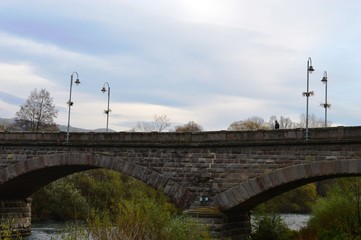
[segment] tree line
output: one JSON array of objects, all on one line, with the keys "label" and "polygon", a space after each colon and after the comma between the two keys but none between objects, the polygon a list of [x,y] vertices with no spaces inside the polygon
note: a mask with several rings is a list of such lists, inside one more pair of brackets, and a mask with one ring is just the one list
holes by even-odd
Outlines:
[{"label": "tree line", "polygon": [[[45,89],[38,90],[34,88],[31,92],[25,103],[21,105],[19,110],[15,113],[14,124],[4,124],[0,125],[0,130],[5,131],[59,131],[59,128],[53,119],[57,118],[58,112],[51,96],[49,92]],[[233,121],[226,130],[233,131],[238,131],[264,129],[274,129],[274,125],[275,121],[278,121],[280,129],[285,129],[300,128],[305,127],[305,115],[301,113],[299,122],[294,122],[288,117],[280,116],[278,119],[277,116],[271,116],[268,122],[263,119],[263,118],[255,116],[243,120]],[[154,115],[153,121],[142,121],[136,122],[129,131],[138,132],[150,132],[154,131],[158,132],[162,132],[166,130],[177,132],[199,132],[203,131],[203,127],[199,124],[193,121],[190,121],[184,125],[176,126],[172,129],[169,129],[171,125],[170,119],[165,115]],[[308,116],[309,127],[313,128],[322,127],[324,126],[324,121],[315,117],[316,116],[312,114]],[[327,125],[330,126],[332,122],[328,122]]]}]

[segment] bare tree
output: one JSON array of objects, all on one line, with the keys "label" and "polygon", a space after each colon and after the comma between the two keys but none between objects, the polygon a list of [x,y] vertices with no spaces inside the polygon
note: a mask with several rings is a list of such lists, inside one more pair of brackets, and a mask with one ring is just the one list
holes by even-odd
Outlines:
[{"label": "bare tree", "polygon": [[59,130],[54,122],[54,118],[56,118],[58,113],[53,102],[53,98],[51,97],[49,92],[45,89],[38,90],[34,89],[24,104],[20,106],[20,110],[16,114],[15,122],[15,126],[25,131],[52,131]]},{"label": "bare tree", "polygon": [[150,122],[137,122],[136,125],[131,128],[131,131],[138,132],[149,132],[154,131],[161,132],[168,128],[171,124],[170,123],[170,119],[166,116],[168,115],[159,115],[161,116],[155,115],[154,117],[154,121]]},{"label": "bare tree", "polygon": [[202,126],[198,124],[193,121],[191,121],[186,124],[182,126],[176,126],[175,128],[175,132],[193,132],[191,133],[199,132],[203,131],[203,130]]},{"label": "bare tree", "polygon": [[274,127],[275,121],[277,120],[280,126],[280,129],[290,129],[295,128],[297,127],[297,123],[295,123],[288,117],[280,116],[279,120],[274,114],[272,117],[271,115],[268,125],[272,130]]},{"label": "bare tree", "polygon": [[[260,117],[256,117],[256,116],[249,118],[245,120],[236,121],[230,124],[228,128],[229,131],[255,130],[260,129],[274,129],[276,119],[280,125],[280,129],[304,128],[306,124],[305,123],[306,119],[305,114],[300,114],[300,122],[294,122],[288,117],[281,116],[279,119],[275,115],[271,116],[269,121],[267,123]],[[316,117],[314,114],[310,114],[308,118],[309,128],[317,128],[324,127],[324,120]],[[327,125],[331,127],[331,122],[328,122]]]},{"label": "bare tree", "polygon": [[[317,118],[314,114],[310,114],[308,117],[308,126],[311,128],[320,128],[324,127],[324,120],[320,118]],[[301,114],[300,117],[300,122],[297,126],[302,128],[306,126],[306,116],[305,114]]]}]

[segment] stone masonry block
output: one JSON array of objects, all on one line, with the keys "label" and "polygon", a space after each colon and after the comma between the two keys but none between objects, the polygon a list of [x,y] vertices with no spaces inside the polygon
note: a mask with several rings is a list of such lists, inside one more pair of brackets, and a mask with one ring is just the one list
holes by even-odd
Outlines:
[{"label": "stone masonry block", "polygon": [[313,176],[319,176],[321,173],[321,167],[319,163],[317,162],[312,162],[311,164],[310,162],[313,174]]},{"label": "stone masonry block", "polygon": [[269,189],[273,187],[271,180],[268,174],[264,175],[263,175],[259,177],[260,182],[261,181],[264,188],[264,190],[265,190]]},{"label": "stone masonry block", "polygon": [[349,173],[352,174],[358,173],[357,171],[358,169],[357,164],[357,160],[350,160],[349,163]]},{"label": "stone masonry block", "polygon": [[357,166],[358,164],[357,169],[357,173],[360,174],[361,172],[361,161],[359,161],[361,160],[357,161]]},{"label": "stone masonry block", "polygon": [[17,171],[16,173],[15,165],[11,165],[9,166],[8,166],[6,170],[7,170],[7,175],[8,179],[12,179],[17,176]]},{"label": "stone masonry block", "polygon": [[230,208],[237,205],[239,202],[238,200],[237,202],[237,197],[235,196],[233,192],[233,187],[232,189],[225,191],[224,194],[225,194],[227,199],[228,205],[227,207]]},{"label": "stone masonry block", "polygon": [[247,194],[248,196],[248,198],[255,196],[256,194],[252,188],[251,183],[250,185],[249,181],[248,181],[241,183],[242,187]]},{"label": "stone masonry block", "polygon": [[163,192],[167,195],[169,196],[173,186],[177,183],[173,182],[175,181],[169,180],[168,179],[167,183],[164,188]]},{"label": "stone masonry block", "polygon": [[151,186],[155,187],[156,185],[156,184],[158,177],[159,174],[155,172],[151,172],[149,178],[148,176],[148,181],[146,183]]},{"label": "stone masonry block", "polygon": [[349,160],[340,160],[341,166],[341,173],[348,173],[349,171]]},{"label": "stone masonry block", "polygon": [[329,161],[323,161],[321,162],[320,163],[321,171],[321,175],[331,175],[335,173],[333,172],[335,172],[333,167],[333,163]]},{"label": "stone masonry block", "polygon": [[310,163],[308,163],[304,165],[306,176],[306,178],[314,177],[312,176],[314,175],[312,167]]},{"label": "stone masonry block", "polygon": [[123,168],[121,169],[123,173],[126,173],[128,170],[130,163],[128,161],[124,161]]},{"label": "stone masonry block", "polygon": [[151,179],[152,174],[152,170],[148,169],[149,168],[144,168],[142,175],[140,176],[140,180],[145,183],[149,182],[150,177]]},{"label": "stone masonry block", "polygon": [[294,168],[290,167],[285,167],[287,168],[284,168],[281,170],[286,180],[286,182],[291,182],[295,179],[294,172]]},{"label": "stone masonry block", "polygon": [[143,173],[144,171],[144,167],[137,165],[135,165],[133,177],[137,179],[140,179],[140,177]]},{"label": "stone masonry block", "polygon": [[292,167],[294,170],[294,178],[297,179],[302,179],[307,177],[306,170],[304,166],[305,165],[299,165]]},{"label": "stone masonry block", "polygon": [[253,191],[249,192],[244,188],[244,184],[240,184],[235,187],[235,188],[239,194],[240,196],[240,198],[243,202],[244,201],[248,199],[252,196],[252,194],[251,196],[252,192]]},{"label": "stone masonry block", "polygon": [[234,198],[237,203],[243,202],[245,199],[242,197],[241,192],[242,190],[239,188],[237,187],[240,185],[236,185],[238,186],[232,187],[233,188],[229,189],[229,192],[230,190]]},{"label": "stone masonry block", "polygon": [[133,176],[134,174],[135,167],[136,165],[132,163],[130,163],[129,162],[128,167],[127,169],[123,169],[123,173],[127,174],[129,176]]},{"label": "stone masonry block", "polygon": [[228,198],[224,192],[220,194],[219,194],[215,200],[216,200],[218,206],[219,205],[221,208],[226,209],[231,208],[232,206],[228,199]]},{"label": "stone masonry block", "polygon": [[156,189],[163,190],[165,187],[168,181],[168,180],[165,176],[158,174],[156,179],[154,187],[155,185]]},{"label": "stone masonry block", "polygon": [[254,178],[247,181],[249,182],[249,183],[253,190],[253,191],[255,194],[256,195],[262,192],[262,190],[255,179]]},{"label": "stone masonry block", "polygon": [[284,183],[286,183],[286,181],[282,171],[278,170],[277,171],[269,173],[269,177],[273,187],[278,186]]}]

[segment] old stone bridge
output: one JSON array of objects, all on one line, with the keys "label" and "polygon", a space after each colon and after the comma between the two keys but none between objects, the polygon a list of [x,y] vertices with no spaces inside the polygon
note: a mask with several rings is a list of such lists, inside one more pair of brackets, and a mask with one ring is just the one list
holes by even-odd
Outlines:
[{"label": "old stone bridge", "polygon": [[213,234],[219,238],[242,239],[250,232],[249,210],[261,203],[277,195],[308,183],[329,178],[360,175],[361,171],[361,127],[337,127],[310,129],[308,141],[304,139],[305,129],[280,130],[240,131],[236,132],[226,131],[193,133],[132,133],[128,132],[110,133],[72,133],[70,140],[67,144],[65,132],[53,133],[0,132],[0,217],[4,219],[15,219],[13,226],[24,234],[28,234],[31,224],[31,200],[29,196],[37,190],[57,179],[76,172],[98,168],[105,168],[120,172],[138,179],[152,187],[163,191],[175,205],[192,215],[201,219],[212,226]]}]

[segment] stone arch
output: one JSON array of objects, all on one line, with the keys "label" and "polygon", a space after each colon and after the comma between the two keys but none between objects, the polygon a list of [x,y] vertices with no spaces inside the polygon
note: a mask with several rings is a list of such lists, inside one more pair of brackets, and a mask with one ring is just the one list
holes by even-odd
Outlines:
[{"label": "stone arch", "polygon": [[309,183],[325,179],[361,175],[361,159],[359,160],[328,160],[296,165],[275,170],[245,181],[215,196],[216,205],[220,207],[222,211],[237,210],[246,211],[251,209],[263,202],[268,200],[280,194]]},{"label": "stone arch", "polygon": [[103,168],[120,172],[137,179],[156,189],[163,191],[177,207],[184,209],[188,208],[196,197],[186,188],[169,178],[157,172],[143,166],[106,154],[76,153],[61,153],[59,154],[45,155],[32,158],[17,162],[0,170],[0,195],[2,199],[25,199],[37,190],[55,180],[66,176],[76,172],[99,168]]}]

